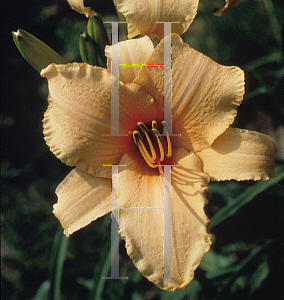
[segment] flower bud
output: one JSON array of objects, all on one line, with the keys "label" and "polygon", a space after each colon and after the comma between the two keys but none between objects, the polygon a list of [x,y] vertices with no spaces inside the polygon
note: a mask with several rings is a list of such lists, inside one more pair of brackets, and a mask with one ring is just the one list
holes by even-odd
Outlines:
[{"label": "flower bud", "polygon": [[13,39],[16,46],[21,54],[28,63],[35,69],[39,72],[50,64],[52,63],[61,64],[66,64],[67,62],[57,53],[44,43],[35,37],[24,30],[20,28],[17,32],[13,32]]},{"label": "flower bud", "polygon": [[84,33],[80,35],[79,42],[79,48],[80,52],[83,62],[94,66],[98,66],[98,55],[97,46],[96,44],[87,33]]},{"label": "flower bud", "polygon": [[107,61],[105,54],[105,47],[106,45],[110,45],[110,42],[107,34],[106,29],[99,14],[95,13],[94,17],[89,18],[87,28],[88,34],[91,38],[91,39],[95,41],[98,47],[98,53],[101,60],[105,65]]}]

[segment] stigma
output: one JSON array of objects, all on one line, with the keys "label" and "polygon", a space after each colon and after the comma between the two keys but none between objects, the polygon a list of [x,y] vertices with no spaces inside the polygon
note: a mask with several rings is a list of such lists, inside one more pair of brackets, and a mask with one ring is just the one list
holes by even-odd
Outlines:
[{"label": "stigma", "polygon": [[[152,168],[157,168],[161,169],[161,162],[167,157],[171,157],[172,153],[172,148],[167,124],[164,120],[162,123],[163,129],[164,134],[159,133],[157,121],[153,120],[151,129],[147,128],[147,127],[143,122],[139,122],[136,124],[140,127],[140,131],[137,130],[133,131],[133,137],[134,141],[147,164]],[[163,137],[166,137],[167,151],[164,151],[165,145],[163,142]],[[144,143],[144,142],[148,143],[148,150]]]}]

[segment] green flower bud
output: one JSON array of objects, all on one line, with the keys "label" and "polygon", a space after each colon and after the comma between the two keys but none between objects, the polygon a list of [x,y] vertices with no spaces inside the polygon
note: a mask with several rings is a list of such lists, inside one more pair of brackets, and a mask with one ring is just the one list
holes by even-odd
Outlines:
[{"label": "green flower bud", "polygon": [[80,35],[79,42],[79,48],[80,52],[83,62],[94,66],[98,66],[98,57],[97,46],[96,44],[87,33],[84,33]]},{"label": "green flower bud", "polygon": [[50,64],[52,63],[61,64],[67,64],[67,62],[57,53],[44,43],[29,33],[24,30],[20,29],[16,32],[13,32],[13,39],[16,46],[26,61],[35,69],[39,72]]},{"label": "green flower bud", "polygon": [[95,41],[98,46],[98,53],[101,60],[104,64],[108,61],[107,60],[105,54],[105,47],[106,45],[110,45],[110,42],[107,34],[106,29],[99,14],[95,13],[94,17],[89,18],[87,27],[88,35]]}]

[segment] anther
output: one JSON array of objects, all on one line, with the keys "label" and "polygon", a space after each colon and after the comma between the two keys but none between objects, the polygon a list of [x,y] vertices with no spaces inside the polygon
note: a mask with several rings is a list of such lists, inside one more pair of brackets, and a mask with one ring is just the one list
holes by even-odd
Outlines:
[{"label": "anther", "polygon": [[155,129],[157,129],[157,123],[154,119],[152,122],[152,130]]}]

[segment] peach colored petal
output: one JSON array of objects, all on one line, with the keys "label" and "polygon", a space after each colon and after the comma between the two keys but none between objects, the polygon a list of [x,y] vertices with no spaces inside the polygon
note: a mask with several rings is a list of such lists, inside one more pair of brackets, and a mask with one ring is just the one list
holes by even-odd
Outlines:
[{"label": "peach colored petal", "polygon": [[[229,67],[220,65],[204,55],[191,48],[177,35],[173,33],[172,39],[172,113],[173,133],[181,134],[181,137],[174,137],[172,140],[174,146],[185,148],[189,151],[199,151],[210,146],[217,137],[226,130],[233,121],[237,113],[237,109],[242,100],[244,92],[244,75],[243,71],[236,67]],[[163,100],[163,68],[159,66],[154,67],[153,64],[163,64],[164,50],[164,39],[155,49],[147,62],[150,66],[141,69],[138,77],[133,81],[144,87],[154,98],[159,105]]]},{"label": "peach colored petal", "polygon": [[[126,136],[102,136],[111,133],[111,74],[105,69],[95,67],[85,64],[75,64],[57,65],[52,64],[42,71],[41,75],[48,78],[50,96],[48,109],[45,114],[44,123],[44,133],[46,141],[52,152],[63,162],[72,166],[76,165],[79,169],[95,176],[111,178],[111,169],[102,165],[108,164],[118,164],[123,154],[134,146],[132,135]],[[153,100],[145,90],[136,84],[130,84],[127,86],[121,83],[119,87],[120,97],[120,133],[127,133],[137,127],[136,123],[140,120],[148,123],[155,115],[155,105]]]},{"label": "peach colored petal", "polygon": [[124,15],[128,23],[128,37],[131,38],[141,34],[150,36],[153,40],[161,40],[164,36],[164,24],[156,22],[177,22],[172,24],[172,32],[180,34],[184,33],[188,28],[192,22],[197,12],[198,0],[149,0],[145,1],[139,0],[134,1],[132,0],[114,0],[118,11]]},{"label": "peach colored petal", "polygon": [[117,68],[118,57],[119,59],[119,80],[125,83],[129,83],[133,81],[137,77],[139,70],[145,61],[151,54],[154,49],[153,44],[149,37],[145,36],[142,38],[129,40],[121,42],[113,46],[106,46],[105,53],[107,57],[107,68],[110,73],[111,71],[111,66]]},{"label": "peach colored petal", "polygon": [[95,12],[94,11],[91,7],[85,7],[84,4],[84,0],[67,0],[72,9],[82,14],[85,14],[87,18],[88,18],[93,16]]},{"label": "peach colored petal", "polygon": [[202,162],[203,171],[209,174],[212,180],[229,180],[233,179],[238,180],[267,180],[270,178],[275,177],[274,168],[274,146],[269,136],[257,132],[233,128],[228,128],[225,132],[216,139],[210,148],[201,151],[196,153],[200,158]]},{"label": "peach colored petal", "polygon": [[58,203],[54,205],[53,213],[54,213],[61,223],[65,233],[67,237],[74,232],[87,225],[98,218],[110,212],[111,210],[111,179],[103,178],[97,178],[81,171],[75,168],[63,181],[56,189],[56,193],[58,197]]},{"label": "peach colored petal", "polygon": [[163,180],[156,169],[151,169],[145,164],[141,163],[141,153],[133,152],[123,156],[120,164],[128,167],[120,167],[119,175],[120,191],[119,205],[120,209],[119,216],[119,233],[126,242],[127,253],[142,275],[162,289],[173,291],[185,288],[188,283],[193,279],[194,273],[204,253],[208,251],[210,246],[210,236],[207,232],[209,221],[204,212],[204,207],[207,203],[206,194],[209,176],[201,172],[201,162],[194,153],[189,153],[184,149],[174,149],[171,163],[181,165],[172,169],[172,277],[177,277],[182,279],[170,279],[164,280],[156,277],[163,277],[163,210],[157,208],[163,207]]},{"label": "peach colored petal", "polygon": [[239,0],[226,0],[226,5],[223,7],[214,11],[214,15],[219,16],[221,16],[227,12],[233,7],[238,5],[239,4]]}]

